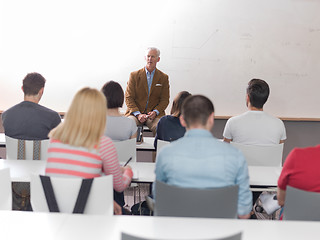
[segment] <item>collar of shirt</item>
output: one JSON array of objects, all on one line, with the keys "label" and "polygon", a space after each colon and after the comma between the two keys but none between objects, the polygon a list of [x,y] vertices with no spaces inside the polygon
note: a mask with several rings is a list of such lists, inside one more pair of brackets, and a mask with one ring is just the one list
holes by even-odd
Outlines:
[{"label": "collar of shirt", "polygon": [[155,69],[151,72],[148,71],[146,67],[145,68],[147,78],[151,76],[151,78],[152,80],[155,73],[155,70],[157,69]]},{"label": "collar of shirt", "polygon": [[212,138],[213,137],[212,133],[207,130],[203,129],[190,129],[192,130],[187,130],[187,131],[184,136],[187,137],[208,137]]}]

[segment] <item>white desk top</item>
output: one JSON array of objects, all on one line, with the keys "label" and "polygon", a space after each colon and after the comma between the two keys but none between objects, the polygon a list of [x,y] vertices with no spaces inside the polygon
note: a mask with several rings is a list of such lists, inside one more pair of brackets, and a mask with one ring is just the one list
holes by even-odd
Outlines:
[{"label": "white desk top", "polygon": [[[269,167],[253,166],[249,166],[250,185],[253,186],[271,187],[275,187],[277,186],[277,182],[281,172],[282,168],[283,167]],[[154,182],[155,178],[155,172],[154,174],[155,167],[155,163],[148,163],[136,162],[138,163],[134,163],[130,164],[134,170],[135,171],[137,172],[138,178],[139,179],[134,179],[133,182]]]},{"label": "white desk top", "polygon": [[[137,144],[136,147],[137,150],[153,151],[155,150],[154,145],[154,137],[144,137],[144,142],[140,143],[142,144]],[[6,145],[5,135],[4,133],[0,133],[0,147],[5,147]]]},{"label": "white desk top", "polygon": [[5,134],[4,133],[0,133],[0,147],[5,147],[5,142],[6,144],[5,138]]},{"label": "white desk top", "polygon": [[10,168],[10,173],[12,181],[21,182],[19,181],[24,181],[29,182],[30,180],[30,175],[33,174],[39,174],[44,175],[45,171],[46,161],[42,160],[8,160],[0,159],[0,169],[6,168]]},{"label": "white desk top", "polygon": [[[13,181],[30,181],[30,175],[34,173],[37,174],[44,174],[45,172],[46,161],[42,160],[41,161],[33,160],[8,160],[0,159],[0,169],[6,168],[10,168],[10,173]],[[276,187],[278,178],[281,172],[281,167],[259,167],[249,166],[250,185],[255,186],[272,186]],[[133,182],[141,182],[150,183],[155,181],[155,175],[154,171],[155,167],[155,163],[139,162],[130,163],[129,164],[137,174],[137,179],[133,179]]]},{"label": "white desk top", "polygon": [[156,138],[152,137],[143,137],[143,142],[141,144],[137,144],[136,147],[137,151],[142,150],[149,151],[153,151],[155,150],[154,145],[154,139]]},{"label": "white desk top", "polygon": [[0,211],[0,224],[1,228],[0,235],[0,239],[9,239],[58,240],[70,239],[85,240],[89,239],[102,240],[119,240],[121,232],[125,232],[147,238],[166,239],[207,239],[218,238],[236,233],[242,231],[243,233],[242,240],[248,240],[258,239],[261,240],[277,240],[290,239],[290,240],[313,239],[317,239],[320,222],[283,221],[265,221],[253,220],[194,218],[159,217],[139,216],[106,216],[71,214],[49,213],[21,212],[17,211]]}]

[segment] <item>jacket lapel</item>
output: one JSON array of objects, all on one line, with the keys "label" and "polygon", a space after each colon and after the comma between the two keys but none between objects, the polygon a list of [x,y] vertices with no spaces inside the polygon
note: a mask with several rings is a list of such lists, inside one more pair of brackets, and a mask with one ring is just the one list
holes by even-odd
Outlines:
[{"label": "jacket lapel", "polygon": [[[142,79],[142,84],[147,95],[148,93],[148,87],[146,73],[145,68],[142,69],[144,70],[140,72],[140,79]],[[142,89],[141,90],[142,92]]]}]

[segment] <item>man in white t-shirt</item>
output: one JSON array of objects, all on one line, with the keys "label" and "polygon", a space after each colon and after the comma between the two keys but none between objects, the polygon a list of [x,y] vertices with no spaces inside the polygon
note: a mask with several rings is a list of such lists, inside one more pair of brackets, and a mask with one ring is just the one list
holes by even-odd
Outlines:
[{"label": "man in white t-shirt", "polygon": [[279,119],[264,112],[263,107],[268,98],[270,90],[268,84],[264,80],[256,79],[252,79],[248,84],[246,98],[246,103],[249,111],[237,116],[230,118],[227,122],[223,134],[225,142],[232,142],[230,141],[251,145],[266,145],[283,143],[286,138],[286,131],[283,122]]}]

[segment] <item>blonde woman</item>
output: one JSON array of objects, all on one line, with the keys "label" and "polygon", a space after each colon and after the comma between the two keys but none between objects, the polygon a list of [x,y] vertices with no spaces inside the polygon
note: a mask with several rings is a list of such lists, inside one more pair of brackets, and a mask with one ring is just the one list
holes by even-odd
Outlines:
[{"label": "blonde woman", "polygon": [[[53,176],[90,178],[99,177],[104,173],[107,175],[113,174],[113,180],[114,190],[121,193],[130,184],[133,174],[130,166],[120,167],[115,148],[110,138],[103,136],[106,122],[106,100],[103,94],[96,89],[84,88],[77,92],[65,117],[64,122],[59,125],[49,133],[50,143],[48,150],[48,156],[46,170],[46,175]],[[121,208],[115,204],[115,214],[121,214]]]}]

